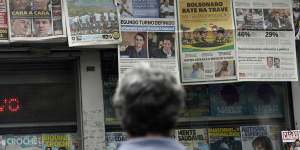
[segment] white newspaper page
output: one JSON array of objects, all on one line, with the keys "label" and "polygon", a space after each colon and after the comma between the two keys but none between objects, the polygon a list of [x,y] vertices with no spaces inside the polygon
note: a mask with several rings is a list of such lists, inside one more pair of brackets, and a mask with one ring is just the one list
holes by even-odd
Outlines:
[{"label": "white newspaper page", "polygon": [[292,10],[292,1],[288,0],[270,0],[266,1],[256,0],[234,0],[233,3],[235,14],[235,19],[237,31],[237,39],[236,43],[238,52],[238,79],[241,81],[298,81],[296,57],[295,38],[294,34]]},{"label": "white newspaper page", "polygon": [[213,0],[215,1],[207,0],[180,0],[178,10],[179,16],[180,46],[181,80],[183,84],[198,84],[222,82],[232,82],[237,81],[236,70],[236,60],[235,39],[233,15],[232,8],[232,4],[230,0]]},{"label": "white newspaper page", "polygon": [[62,0],[10,0],[8,4],[9,15],[9,31],[10,41],[36,41],[48,39],[61,38],[66,36],[65,32],[64,17],[63,5]]},{"label": "white newspaper page", "polygon": [[292,3],[293,9],[293,16],[295,35],[296,40],[300,40],[300,1],[298,0],[293,0],[293,5]]},{"label": "white newspaper page", "polygon": [[162,1],[154,0],[120,0],[117,2],[121,18],[121,29],[123,42],[119,46],[119,75],[121,75],[128,69],[133,67],[139,63],[148,63],[154,67],[161,67],[167,70],[172,73],[179,78],[178,63],[177,64],[178,54],[177,56],[178,45],[176,31],[177,24],[176,23],[176,0],[160,0]]},{"label": "white newspaper page", "polygon": [[87,46],[96,45],[113,44],[117,44],[121,42],[121,38],[119,30],[120,26],[119,25],[119,16],[117,12],[117,8],[112,0],[67,0],[67,4],[66,8],[68,13],[66,22],[69,46],[71,47],[76,46]]}]

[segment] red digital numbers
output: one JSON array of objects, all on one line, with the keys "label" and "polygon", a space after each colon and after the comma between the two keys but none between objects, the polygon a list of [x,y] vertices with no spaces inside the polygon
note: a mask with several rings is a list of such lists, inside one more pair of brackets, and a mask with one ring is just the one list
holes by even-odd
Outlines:
[{"label": "red digital numbers", "polygon": [[18,98],[17,97],[13,97],[11,98],[5,98],[1,100],[0,101],[0,113],[3,112],[18,112],[20,108],[20,103]]}]

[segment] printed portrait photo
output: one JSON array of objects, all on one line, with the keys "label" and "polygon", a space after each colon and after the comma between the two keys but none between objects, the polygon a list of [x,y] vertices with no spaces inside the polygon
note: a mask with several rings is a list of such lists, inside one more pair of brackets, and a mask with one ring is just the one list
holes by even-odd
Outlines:
[{"label": "printed portrait photo", "polygon": [[120,54],[121,58],[148,58],[149,54],[148,55],[147,44],[147,33],[145,32],[126,32],[122,34],[122,38],[123,40],[120,46]]},{"label": "printed portrait photo", "polygon": [[157,33],[152,32],[148,32],[148,42],[149,54],[150,58],[175,58],[175,35],[174,33],[160,32],[155,32]]}]

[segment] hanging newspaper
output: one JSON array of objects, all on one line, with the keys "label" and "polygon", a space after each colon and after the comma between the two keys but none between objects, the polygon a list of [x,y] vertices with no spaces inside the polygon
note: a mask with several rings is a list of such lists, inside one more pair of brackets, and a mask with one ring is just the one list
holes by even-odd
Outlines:
[{"label": "hanging newspaper", "polygon": [[211,82],[223,81],[232,81],[236,80],[236,73],[235,68],[236,64],[234,40],[234,27],[232,9],[230,0],[204,0],[200,1],[196,0],[181,0],[179,3],[179,10],[180,36],[181,72],[182,76],[181,79],[183,83],[187,84]]},{"label": "hanging newspaper", "polygon": [[236,41],[238,53],[238,78],[242,81],[298,81],[297,71],[296,54],[294,30],[292,20],[291,0],[271,0],[267,1],[255,0],[234,0],[233,4],[235,13],[235,17],[237,32],[237,41]]},{"label": "hanging newspaper", "polygon": [[121,39],[119,29],[119,17],[117,12],[117,8],[113,2],[113,0],[67,0],[67,14],[68,12],[67,19],[67,30],[69,46],[82,46],[95,45],[112,44],[116,44],[120,43]]},{"label": "hanging newspaper", "polygon": [[11,41],[35,41],[54,38],[58,38],[65,37],[64,14],[62,8],[62,4],[63,5],[61,0],[10,0],[8,5],[9,13],[9,35]]},{"label": "hanging newspaper", "polygon": [[8,43],[8,25],[7,10],[6,0],[0,0],[0,43]]},{"label": "hanging newspaper", "polygon": [[174,0],[127,0],[119,0],[118,2],[121,19],[122,42],[119,46],[119,76],[126,70],[132,67],[141,62],[148,63],[152,66],[158,67],[156,66],[162,67],[171,72],[172,72],[179,77],[177,58],[178,57],[177,52],[178,47],[176,31],[176,1]]},{"label": "hanging newspaper", "polygon": [[293,16],[294,22],[295,36],[296,40],[300,40],[300,1],[298,0],[293,0],[293,6],[292,4],[293,8]]}]

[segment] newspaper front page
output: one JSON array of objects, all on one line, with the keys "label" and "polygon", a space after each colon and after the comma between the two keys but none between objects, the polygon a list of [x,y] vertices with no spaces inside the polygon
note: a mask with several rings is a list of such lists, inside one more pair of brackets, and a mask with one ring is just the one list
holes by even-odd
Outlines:
[{"label": "newspaper front page", "polygon": [[58,38],[65,37],[64,13],[62,0],[10,0],[8,4],[9,16],[9,33],[10,41],[14,42],[15,41],[36,41],[48,39]]},{"label": "newspaper front page", "polygon": [[178,43],[176,31],[177,30],[176,17],[176,0],[160,0],[162,1],[154,0],[119,0],[117,3],[119,7],[119,11],[121,16],[121,21],[120,19],[122,36],[123,41],[119,46],[119,75],[122,75],[126,70],[131,68],[140,63],[147,63],[154,67],[160,67],[165,69],[173,73],[179,78],[179,75],[177,59],[178,55],[177,56]]},{"label": "newspaper front page", "polygon": [[76,1],[72,0],[67,0],[67,13],[68,13],[66,22],[67,26],[68,41],[70,47],[77,46],[101,45],[106,44],[116,44],[120,43],[121,39],[119,28],[119,16],[117,10],[117,8],[112,0],[80,0]]},{"label": "newspaper front page", "polygon": [[184,84],[206,83],[213,82],[236,81],[236,55],[234,41],[235,39],[233,17],[231,1],[229,0],[217,0],[213,1],[207,0],[200,1],[196,0],[180,0],[178,9],[179,17],[180,46],[181,66],[181,79]]},{"label": "newspaper front page", "polygon": [[0,0],[0,43],[8,43],[8,25],[7,10],[6,0]]},{"label": "newspaper front page", "polygon": [[292,4],[290,0],[272,0],[268,1],[252,0],[234,0],[233,3],[235,15],[235,20],[237,31],[236,35],[237,39],[236,43],[238,52],[238,79],[241,81],[298,81],[297,70],[295,41],[292,12]]},{"label": "newspaper front page", "polygon": [[293,5],[292,3],[293,9],[293,13],[294,25],[295,35],[295,39],[298,40],[300,39],[300,31],[299,33],[300,29],[300,1],[298,0],[293,0]]}]

